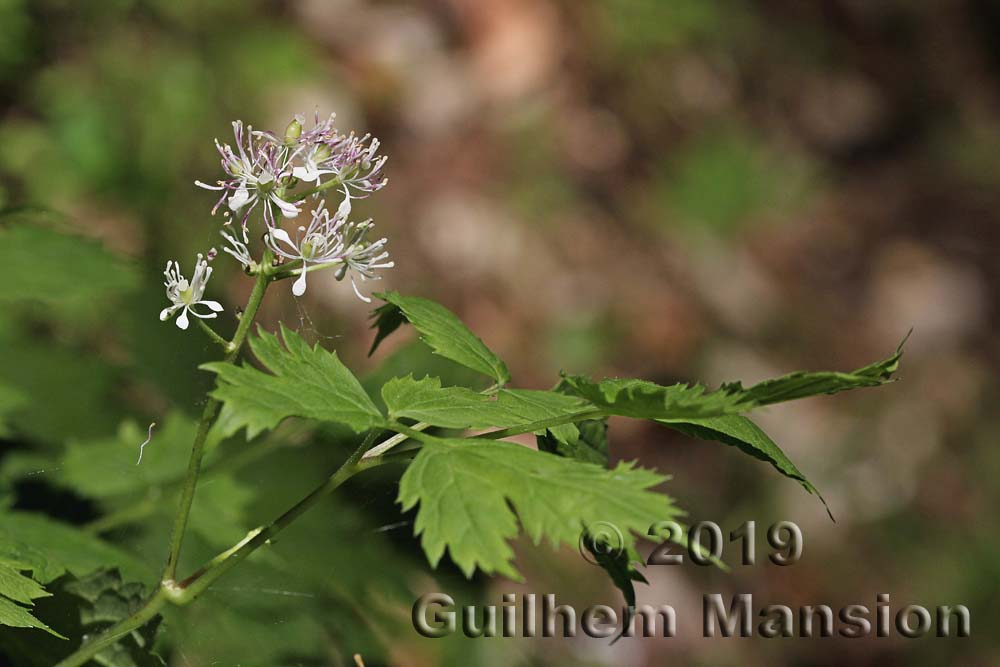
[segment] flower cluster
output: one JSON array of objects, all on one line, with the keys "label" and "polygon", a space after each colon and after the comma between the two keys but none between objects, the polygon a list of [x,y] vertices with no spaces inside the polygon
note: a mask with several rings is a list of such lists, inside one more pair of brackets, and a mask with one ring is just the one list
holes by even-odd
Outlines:
[{"label": "flower cluster", "polygon": [[[221,192],[211,214],[224,207],[223,251],[236,259],[249,274],[268,269],[277,277],[296,277],[291,290],[296,297],[305,293],[307,272],[335,266],[338,281],[349,275],[355,292],[363,301],[369,301],[358,288],[358,281],[378,279],[377,271],[394,266],[385,249],[387,239],[369,240],[372,221],[351,222],[352,200],[365,197],[383,188],[388,181],[382,172],[387,158],[378,154],[380,142],[370,135],[342,134],[335,128],[335,114],[321,120],[317,113],[310,128],[304,128],[305,117],[295,116],[281,136],[273,132],[256,130],[240,121],[233,121],[234,144],[215,142],[225,177],[212,184],[194,181],[200,187]],[[181,312],[176,322],[181,329],[188,328],[188,314],[204,319],[215,317],[222,309],[218,302],[201,300],[212,269],[207,264],[217,255],[214,247],[205,258],[199,254],[193,278],[187,282],[175,261],[167,264],[167,296],[172,305],[161,312],[161,321]],[[272,264],[262,267],[263,258],[255,259],[250,247],[250,214],[259,209],[263,223],[263,241]],[[281,228],[282,220],[298,218],[310,196],[316,201],[309,224],[298,226],[292,234]],[[320,194],[329,189],[344,197],[334,213],[329,212]],[[202,304],[212,312],[202,314],[192,308]],[[238,228],[233,227],[234,218],[239,220]]]},{"label": "flower cluster", "polygon": [[347,220],[351,209],[349,195],[332,217],[322,201],[316,209],[312,211],[312,218],[308,226],[299,226],[294,240],[285,230],[276,227],[269,230],[264,242],[277,255],[302,264],[292,288],[293,295],[300,296],[306,291],[306,277],[309,270],[334,265],[339,266],[336,275],[340,280],[350,272],[352,285],[357,296],[364,301],[371,301],[359,291],[355,278],[365,280],[376,278],[375,270],[394,267],[393,261],[386,261],[389,253],[383,250],[388,239],[382,238],[373,242],[366,238],[373,225],[370,219],[356,224]]}]

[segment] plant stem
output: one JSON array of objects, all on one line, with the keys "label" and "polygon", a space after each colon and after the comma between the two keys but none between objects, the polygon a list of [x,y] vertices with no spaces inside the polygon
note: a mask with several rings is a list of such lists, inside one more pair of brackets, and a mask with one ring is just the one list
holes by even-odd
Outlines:
[{"label": "plant stem", "polygon": [[297,193],[289,193],[289,196],[297,198],[296,201],[300,201],[308,197],[333,187],[343,185],[342,181],[338,178],[332,178],[329,180],[324,182],[319,185]]},{"label": "plant stem", "polygon": [[225,339],[217,333],[201,318],[196,318],[196,322],[200,327],[212,341],[220,345],[223,349],[228,351],[230,342]]},{"label": "plant stem", "polygon": [[[409,439],[411,436],[405,433],[396,433],[396,434],[377,445],[369,450],[362,456],[362,461],[380,456],[384,454],[399,444]],[[415,431],[424,431],[432,425],[426,422],[419,422],[409,427]]]},{"label": "plant stem", "polygon": [[307,273],[330,268],[343,266],[344,262],[342,259],[332,261],[319,264],[309,265],[303,268],[301,260],[295,260],[277,267],[276,271],[273,275],[273,280],[279,280],[296,276],[300,276],[303,272]]},{"label": "plant stem", "polygon": [[161,587],[136,612],[112,626],[93,639],[83,645],[56,665],[56,667],[79,667],[84,664],[100,651],[114,644],[118,639],[143,626],[157,615],[168,599],[166,589]]},{"label": "plant stem", "polygon": [[362,463],[361,458],[376,434],[373,430],[355,451],[329,478],[283,514],[269,524],[251,531],[243,540],[215,557],[177,585],[170,595],[171,600],[179,604],[190,602],[214,582],[302,515],[309,509],[357,473],[361,471],[378,465],[384,461],[375,459]]},{"label": "plant stem", "polygon": [[[187,470],[182,487],[180,502],[173,526],[167,560],[162,577],[164,581],[172,581],[175,577],[180,554],[204,454],[204,446],[210,429],[221,405],[215,398],[209,398],[205,405],[192,447]],[[270,264],[270,253],[265,253],[262,269],[258,274],[252,291],[232,340],[226,346],[227,353],[224,362],[233,363],[237,358],[261,303],[270,278],[267,269]]]},{"label": "plant stem", "polygon": [[184,605],[191,602],[214,582],[274,536],[292,523],[314,505],[357,473],[385,463],[410,460],[407,456],[390,459],[380,458],[361,461],[361,456],[374,439],[377,431],[372,431],[353,454],[324,482],[282,515],[266,526],[251,531],[242,541],[218,555],[180,583],[165,578],[140,609],[127,618],[110,627],[59,663],[54,667],[80,667],[100,651],[112,645],[119,639],[134,630],[139,628],[156,616],[167,602],[179,605]]}]

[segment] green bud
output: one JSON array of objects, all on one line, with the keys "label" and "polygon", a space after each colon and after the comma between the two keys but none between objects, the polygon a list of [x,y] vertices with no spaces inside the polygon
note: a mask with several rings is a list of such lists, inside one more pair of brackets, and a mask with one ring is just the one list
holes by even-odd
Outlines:
[{"label": "green bud", "polygon": [[284,137],[286,142],[292,142],[298,139],[302,132],[302,125],[298,118],[294,118],[288,125],[285,130]]},{"label": "green bud", "polygon": [[331,150],[329,146],[325,144],[320,144],[315,150],[312,157],[315,162],[320,162],[331,156]]}]

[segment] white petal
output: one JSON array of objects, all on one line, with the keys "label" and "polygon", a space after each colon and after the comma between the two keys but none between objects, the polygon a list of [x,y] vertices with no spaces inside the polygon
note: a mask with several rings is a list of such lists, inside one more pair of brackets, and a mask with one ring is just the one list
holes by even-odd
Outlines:
[{"label": "white petal", "polygon": [[345,198],[338,207],[337,216],[341,219],[346,219],[350,214],[352,209],[351,198],[345,187]]},{"label": "white petal", "polygon": [[314,164],[308,161],[305,166],[295,167],[293,170],[293,176],[303,181],[310,182],[317,180],[320,175],[318,170]]},{"label": "white petal", "polygon": [[290,203],[283,200],[273,193],[270,198],[281,210],[285,217],[292,218],[296,217],[300,211],[300,209]]},{"label": "white petal", "polygon": [[351,279],[351,283],[354,290],[359,299],[366,303],[371,303],[372,299],[363,295],[359,290],[355,281],[353,277]]},{"label": "white petal", "polygon": [[173,313],[177,308],[177,306],[172,306],[163,309],[160,313],[159,317],[160,321],[166,321]]},{"label": "white petal", "polygon": [[305,293],[306,289],[306,272],[304,266],[300,276],[294,283],[292,287],[292,292],[294,296],[299,297]]},{"label": "white petal", "polygon": [[176,324],[180,329],[185,330],[189,327],[188,310],[185,306],[180,316],[176,319]]},{"label": "white petal", "polygon": [[295,245],[286,231],[280,228],[276,227],[269,231],[270,235],[275,239],[283,242],[290,246],[294,251]]},{"label": "white petal", "polygon": [[229,198],[228,203],[230,209],[235,212],[240,210],[251,199],[248,191],[245,187],[241,187]]},{"label": "white petal", "polygon": [[219,302],[211,300],[204,300],[199,303],[204,305],[213,311],[218,312],[223,312],[224,308]]}]

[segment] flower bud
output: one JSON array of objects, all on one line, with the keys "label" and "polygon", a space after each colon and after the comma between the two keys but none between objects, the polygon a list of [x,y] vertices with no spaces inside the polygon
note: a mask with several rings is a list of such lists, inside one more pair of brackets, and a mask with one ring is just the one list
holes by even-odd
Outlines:
[{"label": "flower bud", "polygon": [[313,154],[313,158],[316,162],[320,162],[330,157],[332,153],[330,146],[326,144],[322,144],[317,146]]},{"label": "flower bud", "polygon": [[284,137],[285,141],[290,143],[296,141],[301,135],[303,130],[301,120],[296,116],[287,126],[285,130]]}]

